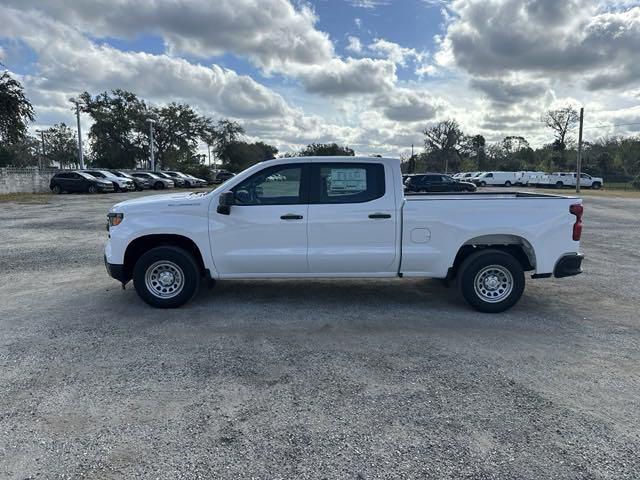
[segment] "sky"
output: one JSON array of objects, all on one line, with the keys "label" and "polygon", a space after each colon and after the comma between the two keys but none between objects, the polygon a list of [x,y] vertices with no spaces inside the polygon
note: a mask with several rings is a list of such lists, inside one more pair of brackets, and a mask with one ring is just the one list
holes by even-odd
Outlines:
[{"label": "sky", "polygon": [[[396,157],[423,146],[423,129],[440,120],[456,119],[466,134],[482,134],[491,143],[513,134],[526,137],[534,147],[552,142],[552,135],[541,120],[546,110],[571,104],[585,109],[585,139],[592,140],[609,135],[634,135],[640,133],[640,1],[618,0],[285,0],[94,0],[88,3],[69,0],[3,0],[0,6],[0,62],[22,82],[38,116],[32,130],[63,122],[75,127],[75,117],[68,99],[86,90],[92,94],[118,88],[130,90],[151,103],[187,102],[212,119],[232,118],[244,125],[249,140],[260,140],[276,145],[283,154],[311,143],[335,142],[353,147],[358,155],[380,154]],[[85,133],[91,119],[82,116]]]}]

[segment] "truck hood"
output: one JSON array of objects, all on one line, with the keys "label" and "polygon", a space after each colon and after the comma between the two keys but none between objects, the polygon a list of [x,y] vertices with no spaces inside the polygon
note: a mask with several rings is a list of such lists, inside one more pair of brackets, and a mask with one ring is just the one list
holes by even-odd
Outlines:
[{"label": "truck hood", "polygon": [[120,212],[150,210],[159,211],[163,208],[176,206],[183,207],[200,205],[205,201],[207,192],[196,193],[190,192],[175,193],[156,195],[151,195],[136,199],[128,200],[116,204],[109,210],[112,212]]}]

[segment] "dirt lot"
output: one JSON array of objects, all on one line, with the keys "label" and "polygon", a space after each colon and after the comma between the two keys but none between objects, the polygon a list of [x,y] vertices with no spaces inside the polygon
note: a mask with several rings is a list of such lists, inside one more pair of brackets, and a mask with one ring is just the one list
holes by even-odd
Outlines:
[{"label": "dirt lot", "polygon": [[53,196],[47,204],[0,203],[0,479],[36,478],[312,478],[343,479],[422,478],[617,479],[640,478],[640,199],[587,197],[584,235],[585,274],[574,278],[529,281],[522,301],[506,314],[488,315],[471,311],[454,291],[435,281],[227,281],[201,293],[182,310],[157,311],[140,302],[131,286],[125,291],[106,275],[102,261],[106,208],[129,194]]}]

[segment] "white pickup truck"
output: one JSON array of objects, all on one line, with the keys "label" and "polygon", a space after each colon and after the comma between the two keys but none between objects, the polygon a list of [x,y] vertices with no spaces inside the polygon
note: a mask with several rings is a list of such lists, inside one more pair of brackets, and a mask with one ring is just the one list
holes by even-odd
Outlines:
[{"label": "white pickup truck", "polygon": [[302,157],[270,160],[254,165],[210,192],[155,195],[115,204],[108,213],[109,238],[104,253],[108,273],[124,285],[132,279],[139,296],[151,306],[167,308],[183,305],[197,293],[201,280],[260,278],[353,278],[430,277],[457,281],[463,297],[472,307],[484,312],[501,312],[513,306],[523,294],[526,271],[534,278],[563,277],[581,273],[582,256],[579,252],[583,208],[580,198],[545,194],[507,193],[404,194],[399,160],[386,158],[329,157]]}]

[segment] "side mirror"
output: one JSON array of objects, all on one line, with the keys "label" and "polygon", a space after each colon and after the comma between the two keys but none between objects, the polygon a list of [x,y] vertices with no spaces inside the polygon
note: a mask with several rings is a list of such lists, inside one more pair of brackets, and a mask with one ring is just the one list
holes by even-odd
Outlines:
[{"label": "side mirror", "polygon": [[216,211],[220,214],[228,215],[230,214],[231,206],[235,204],[235,195],[232,191],[228,191],[222,193],[219,198],[219,204]]}]

